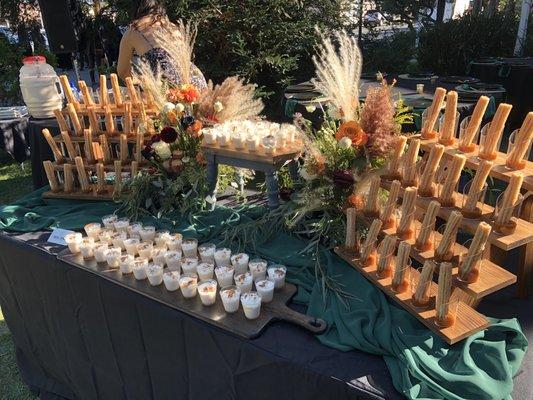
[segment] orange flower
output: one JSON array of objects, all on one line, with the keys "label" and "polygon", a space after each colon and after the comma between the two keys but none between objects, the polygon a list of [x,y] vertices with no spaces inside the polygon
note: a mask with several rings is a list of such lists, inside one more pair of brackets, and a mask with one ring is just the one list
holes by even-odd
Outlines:
[{"label": "orange flower", "polygon": [[195,120],[195,121],[192,125],[187,128],[187,133],[188,133],[196,137],[199,137],[200,133],[201,128],[202,130],[203,125],[199,120]]},{"label": "orange flower", "polygon": [[194,102],[198,99],[199,95],[200,94],[198,90],[195,86],[191,84],[186,84],[188,85],[183,85],[180,91],[183,100],[189,103],[193,103]]},{"label": "orange flower", "polygon": [[347,204],[348,202],[349,207],[352,207],[358,210],[362,210],[364,206],[364,199],[360,196],[355,194],[351,194],[347,199]]},{"label": "orange flower", "polygon": [[179,102],[183,100],[183,97],[180,89],[176,88],[171,88],[167,90],[167,96],[166,94],[167,100],[168,101],[174,103]]},{"label": "orange flower", "polygon": [[357,147],[364,146],[368,140],[368,136],[357,122],[353,121],[349,121],[340,125],[335,137],[337,141],[340,141],[342,138],[347,137],[352,141],[352,146]]},{"label": "orange flower", "polygon": [[170,124],[174,125],[177,124],[178,121],[177,118],[175,111],[169,111],[167,114],[167,119],[169,120]]}]

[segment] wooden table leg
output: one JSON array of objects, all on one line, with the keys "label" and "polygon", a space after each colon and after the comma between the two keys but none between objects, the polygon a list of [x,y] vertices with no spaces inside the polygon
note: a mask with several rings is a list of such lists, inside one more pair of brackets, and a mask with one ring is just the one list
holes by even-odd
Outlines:
[{"label": "wooden table leg", "polygon": [[[518,279],[518,296],[521,298],[526,298],[532,285],[533,279],[533,243],[529,243],[520,248]],[[533,222],[533,194],[530,194],[524,201],[522,209],[521,218],[527,221]]]},{"label": "wooden table leg", "polygon": [[267,188],[268,205],[270,209],[274,209],[279,207],[279,194],[278,179],[277,174],[275,170],[265,171],[266,188]]}]

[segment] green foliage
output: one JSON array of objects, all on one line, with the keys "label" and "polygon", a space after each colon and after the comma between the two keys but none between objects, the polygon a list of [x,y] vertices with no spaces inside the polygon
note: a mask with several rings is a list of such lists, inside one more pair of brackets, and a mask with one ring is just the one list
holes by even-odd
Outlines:
[{"label": "green foliage", "polygon": [[424,68],[430,69],[440,75],[453,74],[465,74],[468,63],[474,59],[482,57],[508,57],[512,56],[517,28],[517,19],[515,15],[510,13],[497,13],[491,17],[480,15],[467,14],[461,18],[444,23],[438,24],[421,31],[419,47],[419,63]]},{"label": "green foliage", "polygon": [[415,43],[415,33],[410,31],[402,31],[386,37],[369,37],[363,42],[362,47],[364,64],[363,67],[364,71],[381,71],[389,73],[401,73],[405,72],[409,62],[416,54]]}]

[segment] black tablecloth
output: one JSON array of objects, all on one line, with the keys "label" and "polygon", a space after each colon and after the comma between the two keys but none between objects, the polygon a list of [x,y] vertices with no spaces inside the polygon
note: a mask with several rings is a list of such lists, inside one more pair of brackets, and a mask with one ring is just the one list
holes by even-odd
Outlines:
[{"label": "black tablecloth", "polygon": [[48,129],[53,136],[59,135],[60,131],[59,126],[55,118],[43,119],[38,119],[30,118],[28,127],[31,152],[32,180],[33,180],[34,189],[38,189],[48,184],[48,182],[42,162],[48,160],[53,160],[53,154],[46,140],[42,134],[42,129]]},{"label": "black tablecloth", "polygon": [[15,344],[17,357],[24,381],[44,398],[89,399],[295,399],[393,399],[401,397],[393,388],[388,371],[381,357],[353,351],[344,353],[322,345],[308,332],[286,323],[274,323],[257,339],[245,340],[105,280],[100,277],[57,260],[53,254],[64,248],[44,246],[49,233],[16,235],[0,233],[0,304]]},{"label": "black tablecloth", "polygon": [[11,120],[0,120],[0,148],[8,153],[18,162],[24,162],[30,155],[28,132],[28,117],[22,117]]}]

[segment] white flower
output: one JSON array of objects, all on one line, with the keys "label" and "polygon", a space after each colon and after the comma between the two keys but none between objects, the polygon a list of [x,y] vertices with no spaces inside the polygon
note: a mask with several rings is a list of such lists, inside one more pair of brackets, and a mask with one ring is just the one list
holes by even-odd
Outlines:
[{"label": "white flower", "polygon": [[308,105],[305,107],[307,112],[310,113],[312,113],[316,111],[316,106],[311,104],[312,105]]},{"label": "white flower", "polygon": [[174,103],[168,102],[164,104],[163,109],[164,114],[166,114],[171,111],[175,109],[177,107],[173,104]]},{"label": "white flower", "polygon": [[218,101],[214,103],[213,108],[214,106],[214,111],[217,113],[223,110],[224,108],[223,104],[219,101]]},{"label": "white flower", "polygon": [[182,103],[178,103],[178,105],[177,103],[175,109],[177,113],[183,113],[185,109],[185,107]]},{"label": "white flower", "polygon": [[205,201],[210,204],[215,204],[216,202],[216,197],[215,195],[211,196],[212,195],[208,195],[205,197]]},{"label": "white flower", "polygon": [[236,182],[232,181],[230,184],[230,186],[236,189],[238,188],[238,184]]},{"label": "white flower", "polygon": [[351,139],[347,137],[344,137],[338,142],[338,146],[341,148],[346,149],[350,148],[352,144],[352,140]]},{"label": "white flower", "polygon": [[166,160],[170,158],[171,158],[172,154],[170,147],[168,144],[162,141],[160,141],[153,144],[152,143],[152,147],[157,155],[161,160]]}]

